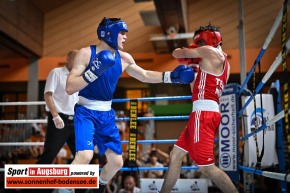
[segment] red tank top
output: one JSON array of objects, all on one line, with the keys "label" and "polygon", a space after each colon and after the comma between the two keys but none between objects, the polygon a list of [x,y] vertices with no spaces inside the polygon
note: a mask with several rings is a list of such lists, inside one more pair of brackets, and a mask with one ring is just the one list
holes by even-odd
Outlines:
[{"label": "red tank top", "polygon": [[196,78],[195,82],[193,86],[192,99],[192,101],[199,100],[205,100],[203,99],[209,100],[213,100],[217,102],[219,105],[219,99],[225,86],[227,81],[229,64],[227,60],[226,54],[224,54],[225,56],[224,67],[223,72],[219,75],[215,75],[207,72],[200,69]]}]

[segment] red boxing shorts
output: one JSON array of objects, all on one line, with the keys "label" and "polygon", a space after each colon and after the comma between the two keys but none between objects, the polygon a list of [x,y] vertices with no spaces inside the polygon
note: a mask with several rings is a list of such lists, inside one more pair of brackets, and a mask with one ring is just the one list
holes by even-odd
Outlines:
[{"label": "red boxing shorts", "polygon": [[183,132],[182,132],[175,145],[180,148],[189,153],[190,157],[194,161],[196,165],[202,166],[211,165],[215,163],[214,154],[214,141],[215,135],[220,123],[221,117],[219,112],[206,111],[202,111],[198,110],[200,111],[195,111],[190,114],[189,120],[187,125]]}]

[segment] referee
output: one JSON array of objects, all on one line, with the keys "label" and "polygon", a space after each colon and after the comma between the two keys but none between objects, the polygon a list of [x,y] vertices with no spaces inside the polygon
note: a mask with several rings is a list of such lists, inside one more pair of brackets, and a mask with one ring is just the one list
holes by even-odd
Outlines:
[{"label": "referee", "polygon": [[47,119],[48,123],[47,124],[44,147],[44,151],[40,158],[37,162],[37,164],[52,164],[55,157],[66,142],[71,152],[74,156],[76,152],[75,145],[74,120],[74,107],[78,99],[78,93],[74,93],[73,95],[68,95],[65,90],[66,84],[66,80],[70,70],[72,69],[74,58],[78,50],[73,50],[68,53],[67,58],[67,62],[65,66],[57,68],[52,69],[47,78],[45,88],[44,94],[44,98],[46,103],[46,110],[48,114]]}]

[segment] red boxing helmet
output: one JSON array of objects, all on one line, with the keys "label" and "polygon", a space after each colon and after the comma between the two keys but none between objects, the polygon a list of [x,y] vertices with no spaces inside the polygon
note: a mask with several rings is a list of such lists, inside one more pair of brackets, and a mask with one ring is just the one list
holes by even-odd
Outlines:
[{"label": "red boxing helmet", "polygon": [[204,26],[202,26],[196,31],[194,37],[193,35],[193,40],[194,44],[198,44],[199,41],[203,40],[206,44],[207,45],[211,46],[216,47],[222,43],[222,37],[217,27],[215,27],[209,24],[210,25]]}]

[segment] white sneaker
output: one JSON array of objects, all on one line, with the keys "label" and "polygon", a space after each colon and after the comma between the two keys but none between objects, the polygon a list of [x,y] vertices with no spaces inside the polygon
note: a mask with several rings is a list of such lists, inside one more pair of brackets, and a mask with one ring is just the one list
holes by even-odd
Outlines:
[{"label": "white sneaker", "polygon": [[75,193],[74,189],[58,189],[58,193]]}]

